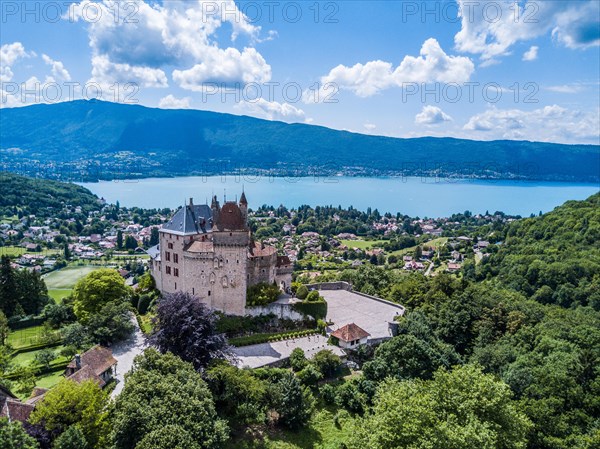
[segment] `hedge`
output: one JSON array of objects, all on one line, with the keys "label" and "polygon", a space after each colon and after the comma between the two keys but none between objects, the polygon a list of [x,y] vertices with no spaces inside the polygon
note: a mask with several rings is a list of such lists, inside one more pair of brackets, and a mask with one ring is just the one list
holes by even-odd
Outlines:
[{"label": "hedge", "polygon": [[16,320],[14,317],[9,319],[8,322],[9,328],[12,330],[16,330],[42,325],[46,320],[46,318],[42,316],[36,317],[29,317],[24,319]]},{"label": "hedge", "polygon": [[[60,361],[58,362],[51,362],[48,367],[41,365],[35,366],[34,368],[36,376],[53,372],[66,370],[67,367],[70,361],[64,362],[66,361]],[[9,380],[13,380],[18,377],[18,373],[10,373],[3,376]]]},{"label": "hedge", "polygon": [[319,330],[313,329],[308,330],[287,332],[271,334],[256,334],[248,336],[229,339],[229,344],[233,346],[239,347],[272,342],[280,341],[317,334]]},{"label": "hedge", "polygon": [[316,320],[325,319],[327,315],[328,306],[326,301],[318,302],[305,302],[297,303],[293,304],[293,309],[305,315],[310,315]]},{"label": "hedge", "polygon": [[19,354],[29,352],[35,351],[43,349],[50,348],[62,345],[63,343],[62,339],[56,341],[48,343],[41,343],[15,349],[10,355],[11,358]]}]

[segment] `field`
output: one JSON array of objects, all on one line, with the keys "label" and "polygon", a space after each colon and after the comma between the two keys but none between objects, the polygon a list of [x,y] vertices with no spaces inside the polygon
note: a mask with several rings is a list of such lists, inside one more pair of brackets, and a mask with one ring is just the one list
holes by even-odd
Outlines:
[{"label": "field", "polygon": [[375,247],[382,247],[386,241],[382,240],[341,240],[340,243],[350,248],[357,248],[363,250],[367,250],[371,249]]},{"label": "field", "polygon": [[[345,411],[339,411],[334,408],[317,409],[311,419],[307,427],[297,432],[281,430],[268,431],[264,436],[264,449],[337,449],[345,447],[343,443],[347,442],[352,433],[353,423],[355,419]],[[234,437],[227,445],[227,449],[235,449],[247,447],[257,447],[247,444],[245,445],[243,440]],[[335,418],[337,413],[338,419]]]},{"label": "field", "polygon": [[[6,255],[10,257],[18,257],[28,252],[24,247],[16,246],[7,246],[5,247],[0,247],[0,256]],[[49,249],[45,249],[39,252],[29,252],[29,254],[36,255],[54,255],[60,253],[60,250],[53,249],[47,250]]]},{"label": "field", "polygon": [[[437,249],[444,245],[448,241],[448,237],[440,237],[421,244],[418,246],[426,246]],[[406,255],[413,255],[416,249],[416,245],[412,247],[406,248],[389,253],[394,256],[399,257]]]},{"label": "field", "polygon": [[62,369],[51,373],[45,374],[41,376],[36,379],[36,386],[47,389],[49,389],[57,384],[63,377],[63,371]]},{"label": "field", "polygon": [[86,265],[82,266],[71,266],[58,270],[52,272],[44,276],[44,280],[49,290],[55,290],[60,289],[67,290],[72,289],[78,280],[101,267],[95,266]]},{"label": "field", "polygon": [[72,290],[70,289],[49,289],[48,292],[49,296],[54,299],[56,303],[62,303],[63,298],[69,296]]},{"label": "field", "polygon": [[[25,366],[29,365],[30,363],[34,361],[35,357],[41,350],[32,351],[20,353],[11,359],[11,361],[14,365]],[[59,360],[62,361],[68,361],[65,357],[59,355],[59,353],[65,346],[56,346],[58,347],[48,348],[53,351],[56,355],[55,361]]]},{"label": "field", "polygon": [[42,332],[43,326],[40,325],[23,329],[16,330],[10,332],[7,338],[6,343],[16,349],[28,346],[39,343],[42,336]]}]

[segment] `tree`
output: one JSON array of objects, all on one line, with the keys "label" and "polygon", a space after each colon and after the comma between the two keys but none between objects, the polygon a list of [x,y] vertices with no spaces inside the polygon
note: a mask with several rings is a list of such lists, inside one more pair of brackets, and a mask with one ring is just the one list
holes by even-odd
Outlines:
[{"label": "tree", "polygon": [[123,234],[121,230],[118,230],[117,233],[117,237],[116,241],[117,249],[122,249],[123,247]]},{"label": "tree", "polygon": [[120,303],[110,302],[105,305],[96,313],[90,317],[87,323],[87,331],[92,341],[97,342],[103,345],[108,345],[125,339],[133,332],[135,328],[132,322],[132,316],[129,303],[124,302]]},{"label": "tree", "polygon": [[217,316],[194,296],[183,292],[178,292],[164,296],[158,303],[154,330],[149,341],[156,346],[161,353],[171,352],[186,361],[192,363],[195,369],[200,371],[207,367],[212,360],[219,359],[230,359],[232,354],[224,335],[218,333],[216,328]]},{"label": "tree", "polygon": [[28,435],[23,428],[20,422],[17,421],[9,422],[7,418],[0,417],[0,449],[39,449],[39,446],[35,439]]},{"label": "tree", "polygon": [[314,399],[308,389],[303,389],[298,380],[291,372],[287,372],[276,382],[271,389],[271,394],[275,408],[279,415],[278,422],[291,429],[297,429],[305,425],[310,417],[314,406]]},{"label": "tree", "polygon": [[154,246],[158,244],[159,242],[159,232],[158,227],[154,226],[153,228],[152,226],[151,233],[149,243],[150,246]]},{"label": "tree", "polygon": [[72,425],[55,440],[53,447],[53,449],[87,449],[89,446],[82,431],[76,425]]},{"label": "tree", "polygon": [[14,271],[11,265],[10,258],[7,256],[2,256],[0,260],[0,309],[9,318],[13,316],[17,309],[18,302],[17,295],[17,285]]},{"label": "tree", "polygon": [[76,318],[74,314],[73,308],[69,305],[65,304],[60,304],[52,303],[46,305],[43,311],[44,316],[49,324],[54,328],[58,328],[63,324],[75,321]]},{"label": "tree", "polygon": [[77,318],[85,323],[93,313],[98,313],[105,304],[112,302],[124,302],[131,296],[131,288],[125,285],[124,280],[116,270],[110,269],[100,269],[92,272],[77,282],[73,290],[74,310]]},{"label": "tree", "polygon": [[8,325],[8,320],[5,314],[0,309],[0,345],[4,345],[10,331],[10,329]]},{"label": "tree", "polygon": [[56,356],[55,352],[48,348],[45,348],[38,352],[35,356],[35,361],[40,364],[47,368],[49,368],[50,364],[56,357]]},{"label": "tree", "polygon": [[125,248],[129,250],[133,250],[137,248],[138,247],[138,243],[136,239],[132,236],[131,235],[127,235],[125,239]]},{"label": "tree", "polygon": [[206,370],[205,379],[214,397],[216,410],[221,417],[227,419],[231,426],[238,426],[264,422],[266,410],[266,384],[252,374],[250,370],[240,369],[225,362],[220,362]]},{"label": "tree", "polygon": [[508,386],[491,375],[483,374],[480,368],[468,364],[450,371],[438,370],[432,380],[399,381],[395,379],[388,379],[378,388],[372,414],[357,422],[348,448],[357,448],[436,447],[461,449],[482,448],[507,449],[520,449],[526,447],[526,434],[530,426],[529,420],[517,409]]},{"label": "tree", "polygon": [[340,357],[336,355],[330,350],[321,350],[315,354],[311,361],[311,362],[315,367],[322,375],[324,377],[330,377],[334,375],[337,371],[341,365],[341,361]]},{"label": "tree", "polygon": [[[206,383],[190,364],[169,353],[162,355],[154,349],[147,349],[143,354],[135,358],[132,371],[126,375],[126,382],[122,392],[117,398],[114,409],[112,441],[115,449],[125,449],[163,447],[177,447],[194,440],[200,449],[219,448],[227,438],[227,424],[217,417],[212,396]],[[165,429],[177,429],[177,434],[169,436],[165,434]],[[158,446],[158,441],[165,441],[176,445]]]},{"label": "tree", "polygon": [[200,449],[202,448],[185,429],[178,425],[169,425],[162,428],[156,429],[145,435],[142,439],[135,447],[135,449],[155,449],[159,448],[178,449]]},{"label": "tree", "polygon": [[95,447],[105,441],[108,433],[108,395],[100,389],[98,385],[92,381],[77,383],[67,379],[63,379],[45,395],[44,399],[37,404],[29,419],[32,424],[42,424],[46,430],[61,434],[74,424],[78,427],[90,447]]},{"label": "tree", "polygon": [[305,351],[301,348],[295,348],[291,353],[289,358],[290,364],[293,370],[297,372],[301,370],[306,366],[308,362],[305,356]]}]

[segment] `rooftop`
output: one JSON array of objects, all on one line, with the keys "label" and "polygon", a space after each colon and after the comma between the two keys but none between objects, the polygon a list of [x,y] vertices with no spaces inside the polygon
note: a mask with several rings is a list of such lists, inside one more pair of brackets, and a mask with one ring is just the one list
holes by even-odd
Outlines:
[{"label": "rooftop", "polygon": [[333,336],[344,342],[349,342],[366,338],[371,335],[354,323],[350,323],[338,329],[330,334]]}]

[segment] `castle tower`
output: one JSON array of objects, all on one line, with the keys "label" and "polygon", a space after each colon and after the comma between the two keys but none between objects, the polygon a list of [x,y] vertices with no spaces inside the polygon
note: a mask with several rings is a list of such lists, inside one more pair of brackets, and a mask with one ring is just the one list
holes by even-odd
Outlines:
[{"label": "castle tower", "polygon": [[245,194],[245,192],[243,191],[240,198],[239,205],[240,210],[241,210],[245,225],[246,223],[247,225],[248,211],[248,205],[247,200]]},{"label": "castle tower", "polygon": [[213,223],[215,223],[215,224],[219,222],[219,216],[220,208],[218,200],[216,195],[213,195],[211,206]]}]

